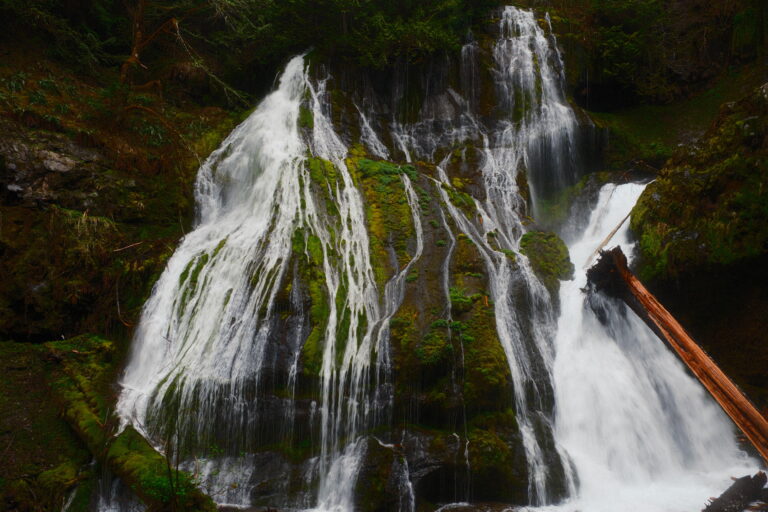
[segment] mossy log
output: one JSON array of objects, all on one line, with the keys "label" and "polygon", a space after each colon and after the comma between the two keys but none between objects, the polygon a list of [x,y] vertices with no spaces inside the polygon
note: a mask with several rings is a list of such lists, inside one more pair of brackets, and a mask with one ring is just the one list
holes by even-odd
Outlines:
[{"label": "mossy log", "polygon": [[626,257],[618,246],[608,251],[601,251],[599,260],[588,272],[588,279],[596,288],[623,299],[657,334],[671,346],[683,361],[755,447],[762,457],[768,462],[768,422],[729,378],[698,345],[676,320],[643,285],[628,268]]},{"label": "mossy log", "polygon": [[212,499],[197,488],[191,475],[173,468],[167,459],[153,448],[145,438],[130,425],[120,433],[113,436],[113,425],[109,418],[100,418],[94,411],[97,407],[92,397],[80,387],[75,379],[64,377],[53,385],[61,403],[64,418],[94,456],[133,490],[152,512],[186,511],[191,512],[213,512],[218,509]]}]

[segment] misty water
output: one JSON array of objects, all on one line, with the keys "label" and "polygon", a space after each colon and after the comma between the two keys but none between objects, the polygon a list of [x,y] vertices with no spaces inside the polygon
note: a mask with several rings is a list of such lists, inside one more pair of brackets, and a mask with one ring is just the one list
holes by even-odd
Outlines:
[{"label": "misty water", "polygon": [[[586,270],[597,247],[630,211],[643,189],[643,184],[605,184],[587,211],[573,211],[563,231],[576,270],[574,279],[561,283],[558,308],[520,249],[520,240],[544,205],[583,174],[582,124],[565,96],[561,57],[545,16],[509,6],[499,14],[498,35],[490,51],[499,115],[492,119],[477,114],[479,43],[470,40],[461,51],[461,87],[425,100],[418,119],[406,122],[375,103],[354,105],[359,141],[372,156],[402,163],[426,161],[435,163],[434,176],[398,175],[414,231],[407,261],[381,287],[374,272],[364,196],[346,159],[352,147],[333,116],[328,72],[315,72],[302,55],[288,62],[275,88],[202,165],[195,186],[197,217],[195,228],[181,241],[143,310],[121,386],[118,411],[124,425],[131,424],[164,451],[172,440],[183,468],[195,474],[219,504],[238,507],[265,506],[293,510],[356,511],[355,490],[369,442],[398,454],[406,440],[369,434],[391,423],[394,382],[389,323],[403,303],[409,272],[425,257],[424,224],[418,190],[430,186],[448,242],[438,294],[445,295],[446,318],[451,321],[450,268],[458,235],[470,239],[480,255],[495,316],[495,327],[512,377],[512,398],[527,469],[528,504],[546,510],[677,512],[697,510],[729,484],[729,477],[753,472],[757,465],[737,447],[733,425],[669,350],[631,311],[611,298],[586,293]],[[479,150],[480,197],[473,198],[476,216],[455,205],[451,198],[450,148],[469,141]],[[314,332],[303,296],[307,291],[292,256],[297,246],[318,268],[327,305],[324,327]],[[302,348],[311,338],[320,348],[317,393],[309,403],[298,396],[297,385]],[[394,467],[399,511],[414,512],[416,498],[407,452]],[[294,465],[264,456],[263,447],[309,439],[310,455]],[[321,196],[313,188],[309,158],[330,162],[335,177]],[[99,510],[133,510],[135,506],[118,487],[105,485]],[[255,504],[254,497],[265,479],[284,474],[280,490]],[[464,471],[471,474],[469,438],[464,425],[453,434],[462,448]],[[608,245],[621,244],[632,255],[632,240],[626,222]],[[277,375],[286,376],[285,394],[265,398]],[[472,501],[472,490],[464,483],[454,493],[457,501]],[[531,190],[530,204],[523,195],[517,178],[525,171]],[[300,126],[302,110],[312,113],[312,127]]]}]

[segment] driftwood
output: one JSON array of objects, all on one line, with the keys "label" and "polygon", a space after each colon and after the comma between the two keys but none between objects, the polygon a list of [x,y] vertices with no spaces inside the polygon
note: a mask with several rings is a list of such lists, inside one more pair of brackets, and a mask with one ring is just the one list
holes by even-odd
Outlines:
[{"label": "driftwood", "polygon": [[607,251],[601,251],[599,260],[587,273],[589,280],[597,289],[624,300],[661,338],[667,342],[750,441],[766,462],[768,462],[768,422],[757,410],[740,390],[696,343],[680,324],[676,320],[640,282],[628,268],[626,258],[620,247]]},{"label": "driftwood", "polygon": [[586,263],[584,268],[588,267],[592,261],[602,250],[610,241],[631,215],[631,210],[619,223],[603,240],[600,244],[590,256]]},{"label": "driftwood", "polygon": [[748,508],[753,502],[760,501],[764,498],[764,487],[768,479],[762,471],[753,476],[746,476],[741,478],[735,479],[734,483],[719,497],[711,501],[702,512],[741,512]]}]

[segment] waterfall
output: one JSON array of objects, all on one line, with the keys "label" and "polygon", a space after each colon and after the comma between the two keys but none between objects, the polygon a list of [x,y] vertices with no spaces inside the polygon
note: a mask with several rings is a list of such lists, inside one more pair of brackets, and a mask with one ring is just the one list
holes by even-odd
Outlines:
[{"label": "waterfall", "polygon": [[[494,146],[503,149],[492,156],[496,166],[507,170],[526,169],[530,184],[534,215],[538,214],[540,200],[574,182],[578,172],[577,120],[573,110],[565,98],[562,60],[553,36],[548,37],[537,22],[532,12],[506,6],[501,19],[500,29],[502,36],[493,51],[499,106],[507,115],[496,129]],[[487,186],[498,193],[493,205],[498,209],[516,208],[520,196],[511,192],[518,188],[508,177],[498,172],[486,175]]]},{"label": "waterfall", "polygon": [[[556,397],[556,437],[571,457],[578,472],[580,486],[575,502],[563,506],[563,510],[669,512],[700,510],[708,497],[718,495],[728,484],[729,476],[746,474],[754,466],[737,447],[731,423],[699,383],[686,372],[682,364],[654,333],[622,302],[599,295],[586,296],[582,290],[586,285],[585,265],[595,249],[633,207],[645,186],[638,184],[607,185],[601,189],[597,203],[581,236],[571,244],[570,251],[577,270],[575,280],[562,283],[560,295],[562,311],[559,321],[554,369]],[[626,224],[614,236],[609,246],[621,244],[625,254],[632,254],[632,245]]]},{"label": "waterfall", "polygon": [[452,186],[447,171],[450,154],[437,166],[439,184],[436,189],[449,216],[461,232],[470,238],[481,253],[487,273],[496,316],[497,330],[512,376],[517,417],[529,466],[529,498],[535,504],[545,504],[562,497],[563,492],[550,489],[552,480],[569,480],[568,462],[556,446],[547,452],[543,445],[552,445],[552,387],[551,380],[555,315],[549,295],[533,272],[524,255],[517,254],[517,264],[512,263],[504,251],[518,251],[520,238],[525,231],[522,221],[526,213],[526,204],[518,185],[519,174],[528,173],[535,197],[546,188],[561,187],[573,181],[576,175],[576,118],[563,93],[562,63],[556,45],[543,31],[532,12],[509,6],[503,9],[499,24],[499,38],[493,46],[493,74],[501,115],[491,122],[484,122],[475,112],[477,43],[469,42],[462,51],[462,83],[469,87],[467,100],[453,89],[422,108],[421,117],[426,120],[409,126],[393,121],[391,137],[408,162],[415,158],[434,159],[438,149],[474,140],[482,151],[481,171],[485,200],[475,202],[478,216],[472,219],[454,205],[444,187]]},{"label": "waterfall", "polygon": [[[278,328],[277,304],[287,276],[296,237],[321,267],[327,313],[324,330],[320,335],[319,404],[312,406],[320,432],[318,457],[307,463],[311,480],[318,480],[318,508],[325,510],[350,510],[356,471],[365,445],[357,432],[371,424],[387,405],[388,396],[380,397],[380,380],[388,368],[387,321],[398,308],[407,267],[387,284],[384,305],[380,304],[373,274],[362,199],[344,162],[348,150],[335,132],[326,112],[325,82],[309,80],[303,58],[297,57],[288,64],[278,86],[201,167],[196,186],[198,221],[172,257],[144,309],[122,385],[118,410],[124,421],[134,424],[161,448],[185,459],[183,467],[199,474],[205,486],[225,503],[248,506],[255,466],[261,462],[252,455],[237,455],[255,450],[261,433],[259,391],[269,365],[269,343]],[[291,320],[285,328],[296,342],[289,357],[288,388],[295,394],[296,366],[304,332],[305,314],[295,288],[291,295]],[[306,160],[308,155],[326,161],[335,171],[336,181],[323,184],[336,212],[330,213],[318,202]],[[312,110],[313,131],[304,138],[297,123],[301,107]],[[402,180],[412,207],[418,201],[407,177]],[[287,426],[280,430],[292,432],[292,414],[286,414]],[[414,223],[420,237],[420,219],[414,206]]]},{"label": "waterfall", "polygon": [[[296,56],[286,66],[277,86],[202,165],[195,186],[197,213],[194,229],[182,239],[143,309],[121,385],[117,411],[124,425],[132,424],[160,450],[197,478],[220,505],[343,512],[359,509],[360,477],[376,462],[386,469],[392,508],[405,512],[421,509],[418,480],[448,461],[416,460],[430,449],[428,438],[396,413],[397,350],[416,350],[389,344],[398,313],[409,305],[446,329],[451,363],[447,393],[462,401],[445,426],[452,447],[453,500],[472,502],[473,442],[463,394],[467,361],[462,334],[451,332],[462,311],[451,306],[461,244],[468,241],[479,260],[472,276],[481,292],[506,381],[504,410],[516,430],[499,441],[520,460],[520,504],[597,512],[615,509],[605,495],[619,496],[622,510],[634,510],[645,488],[657,491],[659,512],[681,510],[712,494],[711,486],[693,482],[701,476],[722,486],[722,474],[708,473],[712,467],[733,468],[746,464],[732,440],[729,423],[674,358],[629,310],[607,298],[583,295],[585,260],[601,239],[625,215],[643,188],[639,185],[605,186],[583,234],[576,236],[570,248],[578,272],[575,280],[562,283],[559,297],[553,297],[520,249],[522,236],[532,228],[528,218],[584,173],[580,123],[564,92],[563,64],[547,16],[540,20],[530,11],[508,6],[500,11],[497,39],[470,39],[451,65],[458,71],[431,75],[414,115],[403,116],[406,80],[395,78],[389,100],[373,92],[341,91],[329,72]],[[367,187],[396,187],[399,222],[408,226],[408,239],[397,255],[391,240],[376,239]],[[359,166],[362,156],[387,163],[386,182],[367,183]],[[435,289],[409,284],[430,272]],[[389,275],[381,277],[381,251],[391,257]],[[104,508],[119,509],[117,491]],[[392,458],[371,462],[371,450]],[[628,241],[626,228],[616,235],[616,241]],[[418,302],[433,293],[431,308]]]},{"label": "waterfall", "polygon": [[223,143],[202,166],[196,183],[197,225],[183,240],[170,260],[145,307],[135,335],[130,359],[121,383],[123,389],[117,407],[121,416],[162,444],[172,440],[183,451],[187,442],[208,448],[228,440],[235,450],[248,449],[248,433],[258,419],[248,397],[257,385],[271,324],[263,320],[271,315],[281,279],[286,272],[291,249],[291,236],[295,225],[312,212],[300,212],[303,147],[296,123],[305,82],[303,60],[299,58],[290,61],[277,89]]}]

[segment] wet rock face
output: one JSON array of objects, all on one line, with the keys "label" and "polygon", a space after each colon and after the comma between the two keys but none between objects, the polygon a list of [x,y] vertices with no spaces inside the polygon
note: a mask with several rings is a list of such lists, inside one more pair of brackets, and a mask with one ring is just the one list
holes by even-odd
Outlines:
[{"label": "wet rock face", "polygon": [[95,191],[109,181],[107,175],[108,167],[104,156],[98,150],[81,146],[65,135],[47,132],[21,132],[8,122],[3,122],[0,128],[5,134],[0,140],[0,186],[4,202],[32,206],[54,202],[60,203],[70,208],[83,210],[94,207],[99,201],[99,194]]},{"label": "wet rock face", "polygon": [[505,421],[501,416],[495,418],[493,431],[486,430],[485,426],[472,429],[468,440],[456,434],[445,431],[409,428],[400,432],[400,442],[385,444],[375,437],[369,438],[365,457],[359,474],[355,500],[363,510],[377,511],[407,509],[412,498],[417,510],[436,507],[469,499],[473,502],[490,502],[523,503],[527,500],[527,475],[521,440],[511,415]]}]

